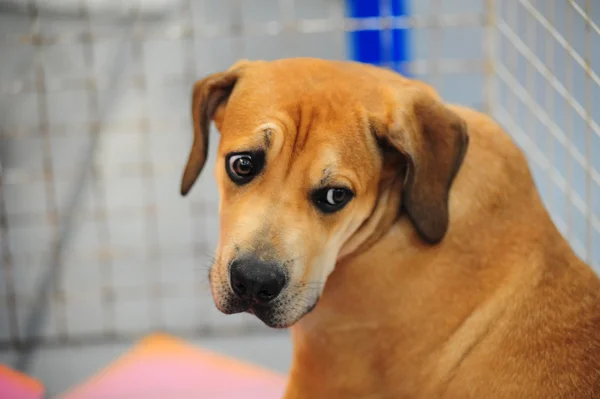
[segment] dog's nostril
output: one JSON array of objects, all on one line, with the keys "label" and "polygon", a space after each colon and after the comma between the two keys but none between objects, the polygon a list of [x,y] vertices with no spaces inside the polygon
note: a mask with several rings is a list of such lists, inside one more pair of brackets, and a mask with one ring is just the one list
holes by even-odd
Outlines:
[{"label": "dog's nostril", "polygon": [[267,290],[262,290],[257,293],[257,299],[258,299],[262,301],[268,301],[274,298],[275,296],[275,294]]},{"label": "dog's nostril", "polygon": [[233,285],[233,287],[237,294],[242,295],[246,294],[247,289],[245,285],[242,283],[238,282]]}]

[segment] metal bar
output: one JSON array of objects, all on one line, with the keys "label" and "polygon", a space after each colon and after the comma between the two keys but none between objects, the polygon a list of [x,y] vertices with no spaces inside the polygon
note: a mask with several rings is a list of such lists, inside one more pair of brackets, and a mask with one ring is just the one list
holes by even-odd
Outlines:
[{"label": "metal bar", "polygon": [[[112,282],[113,263],[111,258],[102,253],[97,253],[96,258],[99,262],[101,280],[101,300],[103,304],[104,334],[108,338],[115,335],[115,323],[116,316],[114,291],[111,286]],[[106,248],[110,247],[110,235],[107,216],[106,195],[103,184],[101,184],[101,178],[92,161],[90,165],[90,177],[87,184],[94,185],[95,194],[94,198],[97,211],[94,214],[94,218],[97,235],[101,247]],[[101,113],[99,89],[98,84],[90,84],[88,91],[88,100],[92,124],[88,130],[92,142],[99,140],[102,128],[101,123]],[[84,53],[86,65],[93,71],[97,63],[94,53],[94,42],[90,40],[84,42]],[[93,24],[91,15],[87,11],[85,15],[87,35],[93,37]],[[69,297],[68,292],[64,292],[65,298]]]},{"label": "metal bar", "polygon": [[[34,44],[35,54],[35,73],[37,100],[38,124],[39,132],[43,139],[43,163],[46,210],[46,223],[51,225],[52,237],[49,243],[51,248],[59,247],[57,240],[59,229],[58,221],[60,217],[55,185],[55,174],[52,157],[52,139],[50,135],[48,99],[46,89],[46,73],[40,46]],[[51,249],[51,262],[56,261],[56,267],[47,275],[49,280],[41,283],[40,288],[45,287],[37,293],[36,309],[33,310],[24,332],[26,335],[22,338],[26,341],[30,340],[32,336],[36,335],[41,325],[32,319],[35,314],[43,313],[48,301],[52,301],[56,311],[55,315],[59,337],[66,340],[67,336],[66,315],[66,305],[58,290],[60,275],[59,264],[61,260],[60,254]],[[41,19],[38,12],[37,0],[30,2],[31,8],[31,25],[34,32],[41,32]]]},{"label": "metal bar", "polygon": [[[185,49],[184,53],[187,57],[184,64],[187,69],[184,73],[193,76],[195,75],[198,67],[196,60],[194,56],[195,52],[195,32],[193,32],[189,40],[184,42],[185,44]],[[199,272],[204,268],[198,268],[198,272],[194,274],[195,282],[195,294],[199,297],[207,293],[202,289],[202,283],[207,281],[207,274]],[[197,259],[202,259],[202,251],[192,240],[189,248],[182,248],[181,252],[182,254],[191,253]],[[193,0],[188,0],[186,5],[188,18],[191,18],[193,9],[192,4]],[[193,219],[194,213],[194,204],[191,200],[188,205],[190,219]],[[190,117],[186,124],[186,130],[191,131],[193,127],[192,122]],[[195,329],[196,333],[204,333],[201,327],[197,325]],[[177,170],[180,170],[180,165],[177,165]]]},{"label": "metal bar", "polygon": [[[536,48],[536,36],[535,32],[536,26],[534,22],[529,20],[527,15],[523,15],[527,19],[525,23],[526,24],[525,31],[526,48]],[[529,94],[530,93],[535,93],[536,85],[535,86],[536,80],[535,70],[531,62],[526,63],[526,79],[525,86]],[[532,141],[537,144],[537,134],[536,129],[535,116],[529,113],[526,118],[526,130],[531,136]]]},{"label": "metal bar", "polygon": [[[587,262],[591,264],[593,251],[592,242],[592,224],[594,217],[592,207],[592,186],[593,182],[592,173],[593,169],[592,164],[593,155],[592,140],[592,93],[591,89],[593,84],[591,76],[592,75],[591,56],[592,28],[589,18],[586,22],[585,47],[586,75],[587,80],[585,92],[586,122],[586,129],[585,133],[587,166],[586,171],[586,201],[587,207],[586,234],[586,244]],[[585,7],[586,14],[590,16],[591,10],[591,0],[587,0]]]},{"label": "metal bar", "polygon": [[[518,70],[518,53],[514,46],[510,46],[510,52],[508,50],[507,63],[509,70],[516,71]],[[518,22],[517,20],[518,16],[517,3],[513,1],[508,2],[507,13],[509,14],[507,18],[507,22],[511,23],[514,27]],[[519,115],[519,109],[518,98],[514,92],[511,98],[512,100],[509,105],[509,110],[515,118]],[[495,70],[496,74],[499,75],[498,70],[503,66],[498,65]],[[496,25],[499,27],[503,25],[505,21],[501,21]]]},{"label": "metal bar", "polygon": [[[436,55],[442,53],[442,44],[444,39],[443,35],[443,31],[441,27],[433,27],[429,34],[429,58],[432,54]],[[431,83],[434,88],[440,92],[443,88],[443,82],[442,73],[435,68],[428,72],[431,76]],[[429,13],[431,19],[441,8],[442,6],[442,0],[431,0],[430,12]]]},{"label": "metal bar", "polygon": [[[145,225],[144,231],[146,240],[144,261],[148,266],[147,272],[153,275],[150,285],[146,286],[149,317],[151,323],[159,329],[164,329],[164,318],[162,313],[163,305],[163,298],[160,279],[161,273],[161,253],[158,235],[158,225],[155,193],[153,165],[151,160],[152,156],[151,150],[149,112],[145,107],[145,103],[141,103],[143,117],[139,121],[140,127],[138,133],[141,137],[141,145],[139,149],[141,157],[140,170],[145,199],[149,199],[149,204],[143,208],[147,209],[143,218]],[[144,41],[132,41],[132,52],[135,65],[144,65]],[[142,66],[141,77],[141,83],[137,89],[143,98],[148,98],[148,77]],[[139,22],[134,23],[134,29],[138,30]]]},{"label": "metal bar", "polygon": [[596,34],[600,35],[600,25],[596,24],[590,17],[591,13],[591,8],[589,5],[589,0],[587,0],[586,4],[585,11],[573,0],[568,0],[568,3],[584,20],[589,29],[594,31]]},{"label": "metal bar", "polygon": [[[436,70],[443,74],[461,74],[473,72],[485,72],[485,60],[479,59],[461,59],[441,58],[436,60],[418,59],[399,61],[405,63],[414,71],[418,71],[418,73],[429,73],[429,71]],[[79,86],[78,81],[74,78],[66,78],[55,81],[52,89],[47,89],[47,92],[59,92],[67,90],[72,90],[74,86]],[[82,129],[89,129],[86,125],[54,124],[50,126],[52,130],[59,130],[76,134]],[[20,126],[13,132],[6,132],[0,133],[0,137],[10,137],[33,134],[33,127],[29,128]],[[23,85],[16,88],[9,92],[5,91],[0,91],[0,95],[5,95],[36,92],[35,88],[28,87]],[[124,88],[140,88],[139,79],[135,77],[130,80],[124,80],[123,83]],[[164,79],[162,87],[171,87],[181,82],[170,79]],[[111,126],[111,130],[117,130],[127,128],[128,131],[139,127],[135,125],[129,126],[117,126]],[[182,75],[180,79],[188,81],[196,77],[194,73],[186,75]],[[92,91],[99,90],[100,86],[96,86],[86,89]],[[162,82],[154,82],[158,85]]]},{"label": "metal bar", "polygon": [[[573,142],[574,120],[573,107],[567,107],[566,114],[567,143],[560,143],[568,150],[569,154],[566,173],[568,181],[570,182],[574,181],[574,162],[575,157],[572,155],[575,149]],[[572,205],[573,201],[573,188],[569,185],[566,192],[567,198],[566,206],[567,220],[566,232],[565,235],[567,239],[572,239],[573,221],[573,209]],[[565,83],[566,92],[570,95],[573,91],[573,58],[566,59],[566,79]],[[566,13],[566,34],[569,41],[572,41],[572,34],[573,12],[569,8]]]},{"label": "metal bar", "polygon": [[[546,38],[545,43],[546,52],[545,63],[547,70],[551,76],[554,76],[554,42],[553,38]],[[554,94],[555,90],[553,86],[548,82],[548,78],[542,72],[542,76],[546,79],[545,94],[545,106],[549,115],[554,115],[554,104],[555,98]],[[547,135],[546,141],[548,156],[552,165],[555,165],[555,157],[554,140],[551,135]],[[548,184],[547,204],[552,213],[554,210],[554,189],[551,184]],[[548,3],[549,21],[554,25],[554,3]],[[551,183],[550,175],[547,182]]]},{"label": "metal bar", "polygon": [[495,0],[485,0],[484,11],[486,16],[484,28],[485,30],[482,41],[482,46],[484,50],[485,61],[484,74],[485,78],[484,93],[485,102],[484,107],[484,111],[489,114],[493,114],[495,107],[497,92],[497,84],[495,76],[496,53],[498,48],[497,41],[497,32],[495,9],[496,5]]},{"label": "metal bar", "polygon": [[[261,23],[247,22],[240,26],[235,23],[231,25],[213,24],[208,21],[196,27],[186,24],[171,25],[163,28],[158,28],[152,23],[147,29],[145,24],[141,24],[137,32],[133,32],[130,40],[135,41],[143,41],[149,38],[169,40],[179,40],[190,37],[192,31],[198,37],[207,38],[266,35],[276,36],[286,30],[291,32],[304,33],[321,33],[343,31],[350,33],[367,30],[376,31],[386,28],[397,29],[442,28],[480,26],[484,23],[485,16],[478,13],[463,13],[459,14],[449,14],[420,16],[416,15],[402,15],[383,17],[347,17],[340,19],[336,17],[328,18],[311,18],[303,19],[299,18],[289,22],[286,26],[280,21],[272,21]],[[87,41],[96,43],[120,37],[110,31],[101,33],[85,34],[74,34],[64,33],[60,34],[10,35],[0,36],[0,41],[4,41],[22,44],[36,44],[40,46],[47,46],[59,43],[79,43]]]},{"label": "metal bar", "polygon": [[[414,57],[412,49],[412,42],[413,32],[412,28],[398,29],[391,27],[393,43],[393,59],[394,69],[404,75],[411,76],[410,64]],[[412,19],[414,16],[411,9],[412,3],[406,0],[392,0],[392,5],[391,9],[393,17],[407,17]]]},{"label": "metal bar", "polygon": [[[394,64],[393,60],[394,52],[394,36],[390,26],[385,25],[380,31],[380,36],[381,54],[380,65],[390,69],[394,69]],[[392,0],[378,0],[380,5],[380,16],[384,18],[392,16]]]},{"label": "metal bar", "polygon": [[3,171],[1,159],[0,160],[0,243],[2,251],[2,271],[4,279],[5,303],[7,310],[9,326],[9,340],[14,346],[18,345],[20,341],[19,326],[17,314],[17,298],[15,290],[14,273],[14,263],[9,242],[9,230],[5,199],[5,182],[3,176]]},{"label": "metal bar", "polygon": [[[341,6],[341,2],[337,1],[331,1],[329,7],[329,17],[324,19],[334,32],[343,32],[345,25],[345,6]],[[336,46],[335,59],[345,59],[350,58],[350,51],[347,38],[348,34],[340,36],[339,42]],[[301,23],[302,19],[298,19],[298,23]],[[323,19],[319,19],[320,22]]]}]

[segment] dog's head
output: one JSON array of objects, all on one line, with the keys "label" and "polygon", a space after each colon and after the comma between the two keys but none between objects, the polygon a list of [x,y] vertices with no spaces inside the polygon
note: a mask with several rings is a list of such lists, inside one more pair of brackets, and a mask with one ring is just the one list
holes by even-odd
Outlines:
[{"label": "dog's head", "polygon": [[[212,119],[221,134],[215,173],[220,195],[220,233],[215,262],[210,269],[211,286],[216,306],[224,313],[251,312],[272,328],[292,325],[315,306],[343,248],[372,215],[380,195],[383,176],[392,164],[401,188],[400,210],[409,217],[422,239],[434,245],[442,239],[448,227],[448,194],[451,183],[462,161],[467,144],[465,124],[458,116],[445,107],[429,87],[382,69],[350,62],[331,62],[313,59],[288,59],[271,62],[239,62],[227,71],[211,75],[196,83],[193,90],[194,141],[182,181],[181,194],[187,194],[203,167],[207,156],[209,125]],[[385,161],[391,149],[397,156],[395,163]]]}]

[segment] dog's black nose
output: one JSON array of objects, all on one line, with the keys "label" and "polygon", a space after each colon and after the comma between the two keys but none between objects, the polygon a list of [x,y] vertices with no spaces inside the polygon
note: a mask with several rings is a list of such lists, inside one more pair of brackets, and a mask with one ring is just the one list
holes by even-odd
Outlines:
[{"label": "dog's black nose", "polygon": [[280,293],[284,287],[287,281],[285,272],[279,264],[275,263],[261,261],[257,259],[247,258],[233,261],[230,268],[230,278],[231,286],[235,294],[241,299],[261,304],[265,304],[276,298]]}]

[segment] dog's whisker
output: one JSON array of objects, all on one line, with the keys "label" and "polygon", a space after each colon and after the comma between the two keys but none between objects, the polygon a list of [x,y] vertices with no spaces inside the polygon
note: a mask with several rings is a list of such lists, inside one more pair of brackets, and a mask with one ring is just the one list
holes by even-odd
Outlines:
[{"label": "dog's whisker", "polygon": [[286,266],[294,263],[302,257],[298,256],[297,257],[291,258],[286,260],[282,262],[284,266]]},{"label": "dog's whisker", "polygon": [[308,282],[301,283],[302,285],[303,286],[311,286],[315,285],[317,286],[321,286],[325,285],[326,282],[322,281],[312,281]]}]

